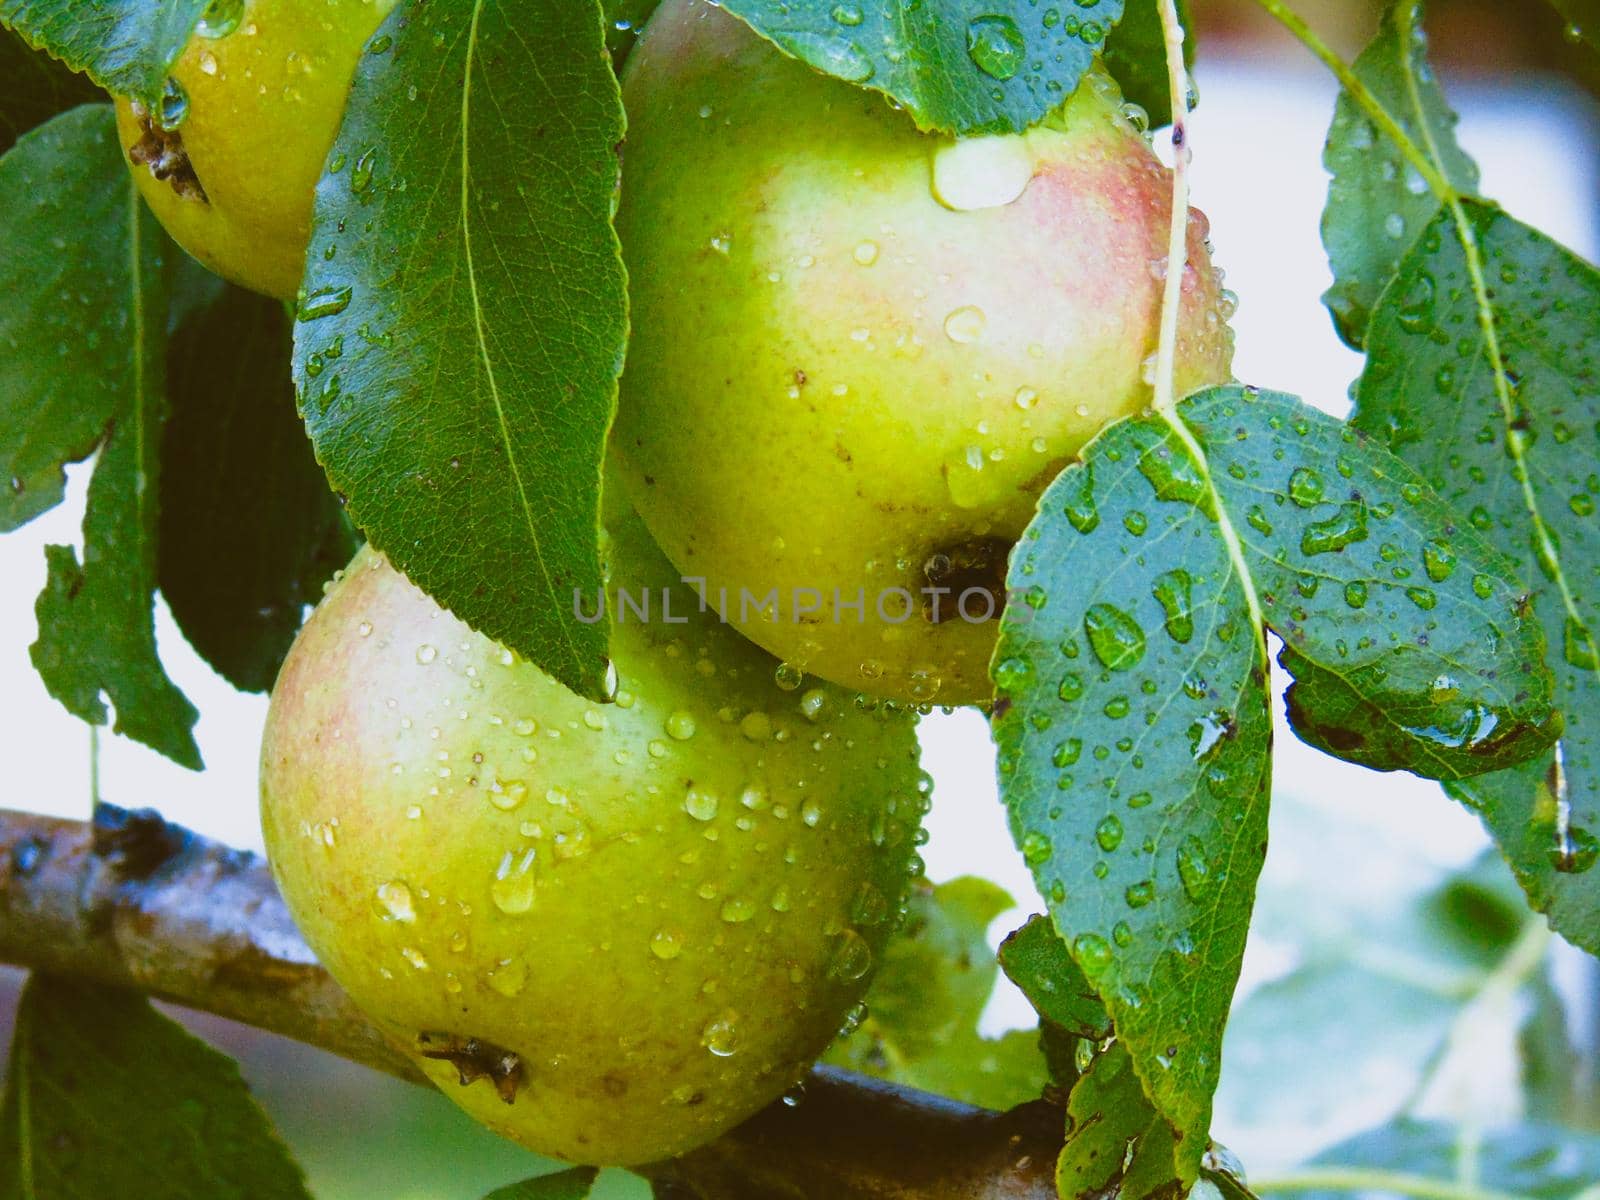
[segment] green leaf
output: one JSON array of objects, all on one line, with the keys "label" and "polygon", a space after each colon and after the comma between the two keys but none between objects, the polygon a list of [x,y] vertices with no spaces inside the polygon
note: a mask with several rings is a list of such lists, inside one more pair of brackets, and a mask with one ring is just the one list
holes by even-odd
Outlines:
[{"label": "green leaf", "polygon": [[167,334],[169,341],[190,318],[201,310],[220,301],[230,285],[186,254],[174,255],[170,279],[170,292],[167,318]]},{"label": "green leaf", "polygon": [[[1228,1155],[1215,1169],[1209,1165],[1202,1172],[1202,1177],[1215,1187],[1221,1200],[1260,1200],[1244,1181],[1242,1164]],[[1213,1147],[1213,1157],[1221,1157],[1217,1152],[1223,1148]],[[1195,1196],[1193,1200],[1206,1200],[1202,1195]]]},{"label": "green leaf", "polygon": [[0,532],[14,529],[62,501],[65,464],[86,458],[140,385],[143,346],[137,337],[147,298],[139,293],[128,244],[137,204],[121,158],[109,106],[95,106],[65,114],[25,136],[0,161],[0,279],[0,455],[0,473],[8,483],[0,492]]},{"label": "green leaf", "polygon": [[[1526,616],[1511,564],[1454,517],[1405,464],[1344,426],[1286,396],[1227,386],[1186,399],[1171,418],[1145,417],[1111,427],[1051,486],[1012,560],[1008,606],[992,672],[1000,695],[994,722],[1002,785],[1015,836],[1079,968],[1104,1002],[1159,1112],[1183,1136],[1180,1175],[1192,1183],[1206,1139],[1220,1048],[1264,849],[1270,746],[1263,627],[1283,636],[1298,677],[1290,709],[1344,756],[1442,773],[1496,765],[1538,752],[1555,734],[1539,629]],[[1381,743],[1352,741],[1380,714],[1386,722]],[[1466,714],[1474,720],[1456,755],[1446,743]],[[1359,701],[1358,713],[1335,709],[1334,684]]]},{"label": "green leaf", "polygon": [[1017,985],[1043,1020],[1079,1038],[1100,1041],[1112,1035],[1112,1024],[1105,1007],[1075,961],[1048,917],[1035,916],[1006,939],[999,950],[999,961],[1007,976]]},{"label": "green leaf", "polygon": [[318,192],[308,271],[296,332],[295,369],[300,405],[321,461],[358,527],[414,581],[460,617],[590,698],[604,695],[607,629],[574,616],[575,589],[591,596],[601,583],[598,537],[601,465],[626,335],[625,279],[610,216],[617,188],[622,116],[595,0],[542,7],[538,21],[507,4],[403,6],[390,15],[358,69],[343,125]]},{"label": "green leaf", "polygon": [[15,30],[31,46],[45,52],[88,77],[114,95],[136,96],[152,104],[160,97],[168,72],[208,5],[208,0],[98,0],[88,5],[79,0],[0,0],[0,24]]},{"label": "green leaf", "polygon": [[826,1058],[830,1063],[988,1108],[1005,1109],[1039,1097],[1047,1077],[1035,1034],[1018,1030],[995,1040],[979,1035],[978,1025],[999,973],[985,935],[990,922],[1014,905],[1010,895],[986,880],[965,877],[934,887],[923,884],[913,891],[906,923],[887,948],[866,1000],[867,1015],[857,1030],[832,1048]]},{"label": "green leaf", "polygon": [[111,1195],[126,1200],[308,1200],[300,1172],[252,1099],[233,1062],[196,1039],[132,993],[39,975],[29,979],[18,1008],[6,1090],[0,1109],[0,1200],[97,1200]]},{"label": "green leaf", "polygon": [[[1278,797],[1273,813],[1271,862],[1261,882],[1252,934],[1290,969],[1251,990],[1230,1014],[1217,1124],[1255,1143],[1280,1147],[1283,1160],[1296,1160],[1422,1097],[1425,1104],[1463,1083],[1481,1097],[1525,1089],[1533,1074],[1524,1063],[1520,1081],[1514,1068],[1519,1027],[1547,991],[1543,921],[1528,912],[1520,889],[1498,854],[1488,850],[1469,870],[1444,872],[1413,844],[1383,837],[1367,822],[1290,795]],[[1564,1052],[1568,1071],[1581,1070],[1582,1057],[1569,1045]]]},{"label": "green leaf", "polygon": [[0,26],[0,155],[10,148],[17,138],[51,117],[78,105],[104,99],[104,94],[85,77],[73,72],[62,64],[34,50],[16,33]]},{"label": "green leaf", "polygon": [[[1322,161],[1332,176],[1321,232],[1336,282],[1323,297],[1341,337],[1355,349],[1363,346],[1372,309],[1405,255],[1440,209],[1440,200],[1345,91],[1340,93]],[[1427,61],[1418,0],[1402,0],[1388,9],[1375,42],[1355,61],[1354,71],[1415,144],[1424,147],[1441,173],[1462,193],[1471,194],[1478,188],[1478,167],[1455,143],[1456,120]]]},{"label": "green leaf", "polygon": [[907,110],[920,128],[961,133],[1019,131],[1038,121],[1071,93],[1123,13],[1123,0],[1063,0],[1042,8],[1031,0],[943,0],[939,3],[908,4],[895,0],[722,0],[721,4],[783,50],[824,73],[882,92]]},{"label": "green leaf", "polygon": [[1119,1042],[1097,1055],[1073,1089],[1069,1098],[1067,1135],[1057,1166],[1057,1191],[1066,1200],[1083,1200],[1115,1194],[1120,1200],[1140,1200],[1152,1196],[1181,1196],[1185,1189],[1172,1169],[1175,1137],[1172,1127],[1155,1111],[1145,1093],[1125,1047]]},{"label": "green leaf", "polygon": [[159,564],[160,586],[186,638],[217,671],[243,691],[267,691],[300,625],[305,607],[320,599],[322,583],[348,562],[359,545],[314,458],[293,404],[290,324],[280,303],[230,286],[217,303],[192,315],[181,327],[168,351],[172,411],[163,443]]},{"label": "green leaf", "polygon": [[1541,973],[1530,985],[1528,1012],[1518,1031],[1517,1053],[1522,1069],[1525,1102],[1524,1115],[1534,1119],[1560,1120],[1581,1112],[1586,1105],[1587,1064],[1569,1025],[1566,1004],[1546,973]]},{"label": "green leaf", "polygon": [[[1187,432],[1152,417],[1125,421],[1105,430],[1051,486],[1012,558],[1009,586],[1022,599],[1007,606],[993,672],[1000,696],[993,721],[1003,792],[1014,834],[1077,964],[1102,997],[1158,1111],[1182,1136],[1178,1175],[1192,1184],[1206,1146],[1223,1030],[1242,956],[1255,882],[1264,855],[1271,743],[1265,646],[1254,605]],[[1200,480],[1199,492],[1173,483]]]},{"label": "green leaf", "polygon": [[[1558,753],[1519,768],[1452,785],[1452,791],[1481,815],[1534,904],[1569,941],[1600,954],[1600,816],[1600,592],[1600,436],[1600,272],[1540,234],[1490,206],[1467,201],[1464,208],[1481,264],[1469,260],[1451,215],[1442,215],[1412,250],[1374,315],[1369,338],[1370,359],[1358,389],[1357,425],[1383,436],[1471,525],[1518,563],[1522,577],[1534,584],[1533,607],[1546,632],[1566,723]],[[1498,367],[1485,328],[1493,328]],[[1480,279],[1486,308],[1480,306],[1475,279]]]},{"label": "green leaf", "polygon": [[[1125,6],[1123,18],[1108,37],[1104,52],[1105,65],[1118,82],[1126,100],[1143,108],[1148,116],[1151,128],[1159,128],[1172,123],[1171,90],[1158,0],[1133,0]],[[1187,0],[1178,0],[1177,7],[1180,21],[1188,34],[1184,43],[1185,66],[1193,67],[1196,43]]]},{"label": "green leaf", "polygon": [[483,1200],[586,1200],[590,1195],[598,1173],[595,1167],[580,1167],[530,1179],[490,1192]]},{"label": "green leaf", "polygon": [[[1317,1165],[1401,1176],[1385,1187],[1381,1176],[1359,1190],[1368,1197],[1425,1195],[1424,1187],[1458,1186],[1469,1179],[1473,1190],[1524,1197],[1528,1200],[1570,1200],[1589,1195],[1600,1176],[1600,1137],[1555,1125],[1530,1122],[1484,1132],[1463,1130],[1448,1124],[1403,1119],[1353,1138],[1317,1156],[1307,1176],[1315,1176]],[[1312,1187],[1274,1189],[1274,1195],[1294,1196],[1304,1200],[1348,1200],[1349,1189]]]},{"label": "green leaf", "polygon": [[116,706],[116,729],[195,769],[202,764],[191,732],[197,713],[166,676],[157,657],[151,607],[155,581],[159,451],[165,408],[163,372],[169,243],[137,198],[122,162],[110,106],[86,106],[67,112],[21,139],[0,165],[0,297],[0,344],[27,349],[0,357],[0,449],[11,483],[0,503],[0,527],[12,528],[61,500],[64,465],[100,448],[84,522],[84,564],[68,546],[48,547],[48,582],[36,605],[40,634],[30,654],[49,691],[79,718],[103,724],[106,694]]},{"label": "green leaf", "polygon": [[1522,763],[1550,747],[1559,732],[1541,629],[1531,612],[1516,566],[1446,506],[1413,469],[1351,427],[1281,394],[1224,387],[1193,398],[1179,409],[1203,446],[1221,502],[1232,514],[1267,625],[1284,640],[1283,665],[1297,678],[1288,695],[1290,722],[1304,739],[1338,757],[1383,770],[1403,769],[1432,778],[1460,778]]}]

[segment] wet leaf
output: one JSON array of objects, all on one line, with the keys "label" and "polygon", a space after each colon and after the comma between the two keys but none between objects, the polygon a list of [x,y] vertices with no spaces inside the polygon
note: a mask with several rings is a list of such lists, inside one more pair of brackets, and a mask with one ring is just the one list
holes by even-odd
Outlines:
[{"label": "wet leaf", "polygon": [[0,1120],[0,1196],[10,1200],[74,1200],[108,1196],[141,1200],[309,1200],[300,1171],[247,1090],[234,1063],[180,1028],[135,993],[35,974],[28,982],[19,1005]]},{"label": "wet leaf", "polygon": [[0,162],[0,201],[7,216],[0,226],[0,341],[8,352],[0,356],[0,476],[0,532],[13,530],[62,501],[65,465],[88,457],[139,384],[139,298],[129,278],[128,249],[136,202],[116,144],[109,105],[63,115],[25,137]]},{"label": "wet leaf", "polygon": [[[1049,489],[1012,559],[1008,587],[1026,602],[1008,606],[991,671],[999,694],[994,720],[1001,784],[1017,842],[1077,965],[1106,1006],[1156,1109],[1181,1134],[1177,1170],[1189,1184],[1205,1148],[1220,1047],[1265,846],[1270,750],[1264,629],[1284,637],[1297,678],[1290,708],[1317,741],[1351,758],[1443,774],[1492,767],[1547,747],[1556,727],[1538,627],[1530,618],[1512,564],[1457,518],[1412,470],[1385,450],[1288,396],[1230,385],[1191,396],[1169,420],[1149,415],[1105,430]],[[1466,713],[1490,734],[1450,750],[1437,733]]]},{"label": "wet leaf", "polygon": [[1283,394],[1220,388],[1185,403],[1181,410],[1203,445],[1223,504],[1234,515],[1267,625],[1284,640],[1283,665],[1296,677],[1288,695],[1290,723],[1305,740],[1344,760],[1446,780],[1477,775],[1533,759],[1550,746],[1561,728],[1544,659],[1544,634],[1532,612],[1516,566],[1435,493],[1414,469],[1356,430]]},{"label": "wet leaf", "polygon": [[1069,1098],[1067,1135],[1057,1166],[1057,1185],[1060,1196],[1073,1200],[1115,1195],[1121,1200],[1182,1196],[1186,1189],[1172,1169],[1175,1136],[1172,1127],[1160,1117],[1147,1099],[1126,1049],[1119,1043],[1098,1054],[1074,1087]]},{"label": "wet leaf", "polygon": [[[1545,632],[1566,726],[1558,750],[1524,766],[1453,785],[1451,790],[1481,815],[1532,901],[1569,940],[1600,954],[1600,808],[1600,591],[1600,358],[1600,273],[1547,238],[1491,206],[1468,202],[1464,208],[1482,266],[1470,263],[1451,215],[1440,216],[1408,257],[1372,319],[1367,370],[1359,383],[1356,424],[1382,437],[1487,539],[1517,563]],[[1486,312],[1473,283],[1475,272],[1483,281]],[[1498,366],[1485,330],[1491,318]]]},{"label": "wet leaf", "polygon": [[267,691],[307,609],[321,597],[321,585],[347,563],[359,545],[312,454],[302,423],[296,418],[290,369],[291,335],[282,304],[230,286],[216,303],[195,313],[180,328],[168,351],[171,409],[162,450],[159,574],[161,589],[187,639],[218,672],[243,691]]},{"label": "wet leaf", "polygon": [[599,588],[598,518],[601,464],[626,333],[623,269],[609,219],[617,187],[622,114],[595,1],[547,6],[533,23],[512,5],[403,6],[390,15],[358,68],[349,107],[318,193],[311,248],[296,332],[295,372],[301,408],[321,461],[356,525],[413,580],[461,618],[591,698],[603,696],[607,630],[576,619],[573,598]]},{"label": "wet leaf", "polygon": [[990,922],[1014,905],[1012,898],[994,884],[967,876],[934,887],[923,885],[913,891],[905,924],[888,946],[865,1002],[867,1011],[858,1030],[829,1050],[827,1062],[987,1108],[1003,1109],[1038,1098],[1046,1079],[1036,1033],[1016,1030],[994,1040],[979,1034],[979,1023],[999,975],[995,956],[985,937]]},{"label": "wet leaf", "polygon": [[1047,916],[1035,916],[1006,939],[999,951],[1000,964],[1009,978],[1019,987],[1042,1019],[1075,1036],[1099,1042],[1113,1033],[1108,1013]]},{"label": "wet leaf", "polygon": [[722,0],[722,7],[747,21],[762,36],[820,71],[884,93],[907,110],[921,128],[961,133],[1019,131],[1039,120],[1071,93],[1123,13],[1123,0],[1065,0],[1042,7],[1025,0],[952,0],[937,4],[906,4],[898,0],[816,0],[800,5],[788,0]]},{"label": "wet leaf", "polygon": [[1238,975],[1257,873],[1264,856],[1271,744],[1265,645],[1249,593],[1234,564],[1213,490],[1178,430],[1155,417],[1126,421],[1105,430],[1045,493],[1038,515],[1013,554],[1008,586],[1030,601],[1008,606],[992,672],[1001,693],[993,723],[1003,793],[1015,837],[1077,965],[1103,1000],[1159,1114],[1182,1135],[1175,1173],[1192,1183],[1207,1144],[1212,1094],[1217,1083],[1222,1029]]},{"label": "wet leaf", "polygon": [[209,0],[96,0],[91,5],[78,0],[0,0],[0,24],[14,30],[25,42],[81,72],[113,94],[136,96],[153,103],[159,98],[169,70],[207,6]]},{"label": "wet leaf", "polygon": [[153,623],[161,432],[166,411],[164,369],[168,273],[175,252],[137,197],[124,167],[109,106],[84,106],[61,115],[20,139],[0,165],[0,318],[0,345],[28,347],[30,352],[0,355],[0,458],[11,483],[0,495],[0,529],[15,527],[61,501],[65,466],[99,449],[83,527],[84,561],[68,546],[47,547],[49,578],[36,606],[40,629],[31,657],[50,693],[78,717],[100,724],[107,720],[106,696],[116,708],[116,729],[197,770],[201,759],[191,731],[198,714],[165,675],[157,656]]},{"label": "wet leaf", "polygon": [[[1349,95],[1341,92],[1324,153],[1324,164],[1332,176],[1321,232],[1336,282],[1323,297],[1341,337],[1355,349],[1363,345],[1371,312],[1408,250],[1440,209],[1441,201]],[[1419,0],[1399,0],[1388,9],[1377,38],[1356,61],[1353,70],[1412,140],[1425,149],[1442,175],[1463,194],[1472,194],[1478,187],[1478,167],[1455,143],[1456,114],[1451,110],[1427,60]]]}]

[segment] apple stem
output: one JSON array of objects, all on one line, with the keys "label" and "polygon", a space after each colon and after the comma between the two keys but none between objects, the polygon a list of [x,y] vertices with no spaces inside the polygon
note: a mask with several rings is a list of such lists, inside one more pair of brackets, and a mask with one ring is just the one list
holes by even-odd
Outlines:
[{"label": "apple stem", "polygon": [[1183,50],[1185,34],[1174,0],[1159,0],[1169,79],[1172,120],[1171,138],[1174,150],[1172,212],[1153,401],[1156,411],[1171,414],[1176,404],[1175,367],[1183,281],[1188,259],[1189,178],[1188,173],[1191,156],[1187,128],[1190,88]]}]

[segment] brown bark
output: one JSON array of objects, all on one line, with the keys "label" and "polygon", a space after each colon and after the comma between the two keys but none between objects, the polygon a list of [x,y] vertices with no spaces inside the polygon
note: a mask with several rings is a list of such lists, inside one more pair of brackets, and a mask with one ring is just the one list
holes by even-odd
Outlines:
[{"label": "brown bark", "polygon": [[[389,1045],[323,970],[296,931],[261,858],[207,841],[150,813],[103,806],[91,824],[0,809],[0,962],[123,986],[298,1040],[416,1083],[423,1079],[406,1057]],[[1062,1110],[1039,1103],[996,1114],[834,1069],[814,1070],[799,1104],[777,1104],[705,1148],[648,1172],[666,1200],[1054,1200],[1053,1169],[1064,1131]]]}]

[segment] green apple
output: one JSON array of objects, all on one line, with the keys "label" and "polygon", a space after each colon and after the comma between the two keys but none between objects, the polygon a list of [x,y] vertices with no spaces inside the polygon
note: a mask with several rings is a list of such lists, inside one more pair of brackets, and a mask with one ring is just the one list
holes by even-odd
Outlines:
[{"label": "green apple", "polygon": [[292,298],[300,285],[309,233],[315,186],[335,138],[359,54],[397,0],[213,0],[171,71],[167,93],[155,112],[127,98],[116,101],[119,134],[140,192],[172,238],[209,269],[241,285],[275,297]]},{"label": "green apple", "polygon": [[[986,699],[1007,553],[1033,515],[1041,490],[1101,427],[1149,405],[1170,227],[1171,179],[1126,113],[1115,85],[1097,69],[1047,121],[1021,135],[958,139],[924,134],[880,95],[823,76],[779,52],[735,18],[700,0],[665,0],[649,23],[623,77],[630,124],[618,224],[631,277],[633,333],[614,442],[634,501],[666,554],[743,632],[786,662],[848,687],[919,702],[966,703]],[[1204,217],[1192,215],[1176,377],[1180,394],[1230,377],[1230,300],[1208,259]]]},{"label": "green apple", "polygon": [[615,703],[593,705],[453,618],[368,548],[331,587],[292,649],[274,690],[262,754],[262,814],[270,861],[283,894],[308,942],[351,997],[452,1099],[491,1128],[541,1152],[582,1163],[636,1164],[684,1152],[752,1114],[796,1082],[858,1003],[919,866],[914,848],[927,794],[909,713],[874,710],[835,688],[792,689],[767,655],[705,614],[671,569],[633,518],[612,542]]}]

